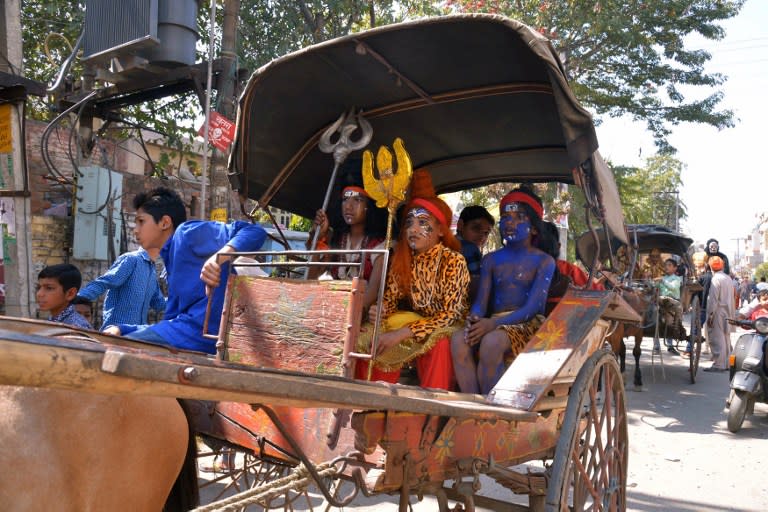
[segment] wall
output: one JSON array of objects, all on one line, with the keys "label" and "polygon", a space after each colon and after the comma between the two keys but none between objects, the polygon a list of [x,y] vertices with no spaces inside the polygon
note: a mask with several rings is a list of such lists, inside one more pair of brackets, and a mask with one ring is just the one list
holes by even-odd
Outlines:
[{"label": "wall", "polygon": [[[27,158],[31,198],[31,211],[25,227],[32,232],[32,273],[34,278],[44,266],[59,263],[72,263],[81,270],[84,285],[103,273],[109,268],[110,262],[99,260],[77,260],[71,257],[73,218],[71,213],[72,207],[73,186],[64,182],[72,179],[74,169],[69,149],[70,131],[64,127],[52,132],[47,147],[47,153],[54,167],[53,174],[44,163],[41,141],[47,124],[27,119]],[[165,186],[175,190],[182,196],[190,212],[196,213],[199,202],[200,184],[193,182],[183,182],[174,176],[163,179],[144,176],[147,166],[143,158],[136,158],[137,148],[133,142],[124,140],[117,142],[101,141],[96,147],[90,161],[82,161],[80,165],[102,165],[123,173],[123,212],[124,238],[120,253],[139,248],[133,235],[134,217],[132,202],[136,194],[160,186]],[[45,318],[47,313],[41,312],[33,305],[33,317]],[[158,151],[154,146],[151,150],[156,155]],[[101,312],[100,302],[95,309]]]}]

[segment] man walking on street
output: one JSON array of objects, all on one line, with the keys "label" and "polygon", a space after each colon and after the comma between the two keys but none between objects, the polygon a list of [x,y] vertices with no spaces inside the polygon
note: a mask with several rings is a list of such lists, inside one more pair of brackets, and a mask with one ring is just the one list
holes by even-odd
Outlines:
[{"label": "man walking on street", "polygon": [[728,359],[731,350],[730,339],[730,326],[727,322],[727,318],[735,318],[735,292],[733,282],[729,275],[723,273],[725,262],[719,256],[711,256],[708,261],[710,268],[713,273],[709,289],[706,308],[707,318],[707,336],[714,361],[711,367],[703,369],[709,372],[717,372],[728,371]]}]

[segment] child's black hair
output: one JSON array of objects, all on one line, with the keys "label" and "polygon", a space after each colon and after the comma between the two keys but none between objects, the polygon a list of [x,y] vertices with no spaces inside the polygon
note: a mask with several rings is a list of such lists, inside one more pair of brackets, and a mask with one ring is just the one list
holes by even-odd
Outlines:
[{"label": "child's black hair", "polygon": [[82,277],[78,268],[70,264],[56,264],[45,267],[38,273],[38,280],[46,278],[56,279],[61,285],[65,292],[73,288],[79,290],[82,283]]},{"label": "child's black hair", "polygon": [[544,252],[552,256],[555,260],[559,259],[560,251],[559,231],[557,227],[554,223],[546,221],[541,222],[541,227],[537,243],[537,247]]},{"label": "child's black hair", "polygon": [[165,215],[169,216],[172,222],[174,230],[181,224],[187,220],[187,216],[186,209],[182,200],[178,193],[165,187],[158,187],[147,192],[140,193],[135,196],[133,200],[133,205],[136,210],[140,208],[153,217],[155,222],[159,222]]},{"label": "child's black hair", "polygon": [[489,222],[492,227],[495,223],[495,219],[483,206],[477,205],[471,205],[463,208],[458,219],[465,223],[477,219],[484,219]]},{"label": "child's black hair", "polygon": [[81,305],[92,306],[92,301],[83,297],[79,296],[76,296],[71,302],[71,304],[76,305]]},{"label": "child's black hair", "polygon": [[678,267],[678,263],[675,259],[671,258],[667,258],[665,261],[665,265],[667,263],[672,263],[676,269]]}]

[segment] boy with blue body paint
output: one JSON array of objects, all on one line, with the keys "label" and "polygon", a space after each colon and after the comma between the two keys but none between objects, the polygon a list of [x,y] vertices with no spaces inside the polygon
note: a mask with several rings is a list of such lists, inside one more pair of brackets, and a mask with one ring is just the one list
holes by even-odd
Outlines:
[{"label": "boy with blue body paint", "polygon": [[504,247],[485,256],[482,261],[479,291],[470,311],[465,330],[453,334],[451,345],[457,380],[462,392],[487,394],[499,380],[507,367],[522,350],[541,323],[539,315],[543,314],[549,288],[555,268],[555,262],[553,258],[535,247],[534,238],[538,233],[543,211],[540,199],[528,187],[522,187],[509,193],[501,200],[499,228]]}]

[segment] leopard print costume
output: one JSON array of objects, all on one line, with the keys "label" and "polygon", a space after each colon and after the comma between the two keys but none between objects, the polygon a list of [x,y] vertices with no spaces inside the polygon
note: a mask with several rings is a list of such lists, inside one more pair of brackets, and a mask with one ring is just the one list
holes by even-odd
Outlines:
[{"label": "leopard print costume", "polygon": [[[508,367],[512,363],[519,353],[523,352],[528,342],[538,330],[545,319],[543,315],[536,315],[535,317],[527,321],[517,324],[506,324],[500,325],[497,329],[504,331],[510,342],[510,351],[505,357],[505,362]],[[493,315],[494,317],[507,315],[510,312],[504,312]]]},{"label": "leopard print costume", "polygon": [[[404,341],[377,357],[373,364],[379,368],[390,371],[400,368],[406,363],[427,352],[442,338],[450,335],[456,330],[462,329],[468,309],[468,289],[470,277],[465,258],[460,254],[439,243],[424,253],[414,255],[412,263],[411,290],[401,290],[397,282],[392,276],[388,276],[383,301],[383,314],[385,329],[387,320],[400,309],[407,309],[423,317],[408,324],[414,336]],[[366,352],[370,352],[370,339],[372,328],[365,327],[359,338],[357,349]],[[403,308],[404,302],[409,307]]]}]

